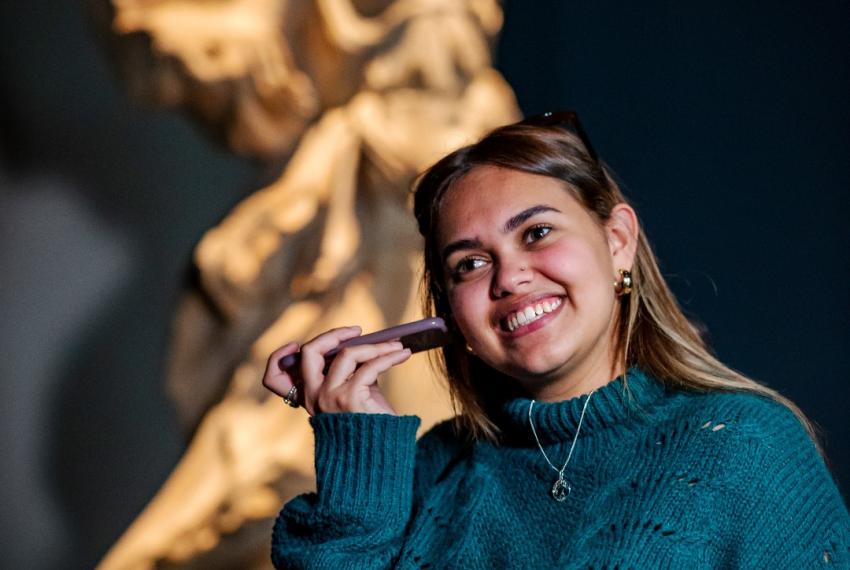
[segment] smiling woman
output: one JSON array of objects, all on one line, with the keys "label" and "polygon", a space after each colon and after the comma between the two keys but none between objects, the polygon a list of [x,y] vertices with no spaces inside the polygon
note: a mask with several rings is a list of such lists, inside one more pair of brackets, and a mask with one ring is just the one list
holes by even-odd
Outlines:
[{"label": "smiling woman", "polygon": [[453,320],[476,356],[496,370],[517,380],[527,393],[541,400],[562,400],[588,393],[622,372],[625,359],[615,351],[618,299],[613,293],[618,267],[630,272],[634,259],[638,231],[636,217],[629,205],[617,204],[604,225],[597,223],[560,180],[494,166],[481,166],[460,179],[444,199],[436,237],[441,246],[446,287]]},{"label": "smiling woman", "polygon": [[813,439],[810,424],[793,403],[719,362],[681,311],[664,280],[634,211],[596,154],[572,112],[506,126],[440,160],[419,179],[413,208],[425,243],[425,308],[445,320],[454,341],[442,348],[440,361],[458,412],[454,420],[437,426],[415,443],[417,417],[396,417],[377,387],[377,375],[409,357],[398,342],[344,349],[324,373],[324,354],[360,332],[357,328],[332,330],[303,345],[300,369],[281,372],[274,363],[300,348],[291,342],[271,355],[264,383],[281,396],[298,392],[316,433],[317,493],[299,496],[284,507],[274,529],[273,560],[280,567],[350,568],[657,567],[850,567],[850,517]]}]

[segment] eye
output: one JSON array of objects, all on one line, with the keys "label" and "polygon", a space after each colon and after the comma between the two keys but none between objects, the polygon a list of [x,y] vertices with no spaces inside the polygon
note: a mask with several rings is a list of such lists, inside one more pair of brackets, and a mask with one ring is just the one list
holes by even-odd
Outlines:
[{"label": "eye", "polygon": [[540,240],[547,236],[551,231],[552,227],[546,224],[539,224],[529,228],[523,235],[524,243],[532,243]]},{"label": "eye", "polygon": [[454,276],[461,276],[476,270],[482,267],[486,264],[486,260],[480,257],[469,256],[462,259],[454,265],[453,272]]}]

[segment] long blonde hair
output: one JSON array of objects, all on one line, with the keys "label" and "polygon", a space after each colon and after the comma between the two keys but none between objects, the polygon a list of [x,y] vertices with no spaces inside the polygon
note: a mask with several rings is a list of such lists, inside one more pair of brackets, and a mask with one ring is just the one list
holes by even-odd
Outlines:
[{"label": "long blonde hair", "polygon": [[[423,308],[426,314],[435,314],[445,319],[456,341],[442,349],[437,363],[447,380],[457,416],[458,427],[473,439],[498,440],[498,430],[490,415],[502,401],[519,394],[517,383],[492,368],[466,350],[466,342],[454,322],[444,285],[443,264],[436,240],[441,205],[447,191],[475,167],[491,165],[561,180],[599,224],[606,223],[615,204],[628,202],[606,167],[591,155],[578,137],[563,128],[534,126],[520,123],[498,128],[476,143],[456,150],[436,163],[419,178],[414,190],[414,212],[425,243],[423,286]],[[813,425],[795,404],[774,390],[762,385],[725,365],[714,356],[694,325],[684,314],[661,273],[655,255],[642,231],[638,238],[635,262],[631,272],[635,284],[630,295],[621,296],[615,346],[625,359],[624,366],[635,366],[672,387],[694,391],[745,391],[772,399],[786,406],[795,414],[816,442]]]}]

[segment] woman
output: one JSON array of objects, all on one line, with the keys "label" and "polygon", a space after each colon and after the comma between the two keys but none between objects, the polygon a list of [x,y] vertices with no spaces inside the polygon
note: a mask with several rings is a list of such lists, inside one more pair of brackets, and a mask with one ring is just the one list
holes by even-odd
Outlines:
[{"label": "woman", "polygon": [[590,144],[572,112],[506,126],[440,160],[418,180],[414,211],[425,242],[426,312],[445,318],[455,341],[443,349],[441,361],[459,416],[437,426],[415,443],[418,417],[397,417],[377,387],[377,375],[410,357],[398,342],[345,349],[323,375],[323,354],[361,332],[355,327],[328,331],[301,347],[301,369],[292,376],[276,369],[277,360],[300,349],[292,342],[272,354],[263,384],[282,396],[295,396],[311,415],[316,438],[317,492],[297,497],[284,507],[274,529],[273,560],[279,567],[344,568],[538,567],[577,568],[850,567],[850,516],[812,438],[810,424],[790,401],[719,363],[681,311],[663,279],[634,212]]}]

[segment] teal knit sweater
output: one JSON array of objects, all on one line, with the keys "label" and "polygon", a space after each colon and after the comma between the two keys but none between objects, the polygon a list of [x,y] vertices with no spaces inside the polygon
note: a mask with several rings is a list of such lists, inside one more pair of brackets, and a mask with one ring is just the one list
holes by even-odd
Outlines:
[{"label": "teal knit sweater", "polygon": [[[464,446],[446,422],[435,427],[415,443],[418,418],[362,414],[321,414],[312,418],[316,442],[317,492],[296,497],[284,507],[274,527],[272,559],[279,568],[483,568],[850,568],[850,517],[827,468],[798,420],[784,406],[755,395],[720,392],[701,394],[670,390],[638,371],[631,370],[627,392],[619,379],[593,393],[566,476],[573,490],[564,502],[556,502],[549,492],[558,474],[544,461],[528,425],[529,399],[509,400],[497,420],[504,436],[500,446],[481,442]],[[555,403],[535,403],[532,417],[541,442],[553,463],[560,467],[567,456],[586,397]]]}]

